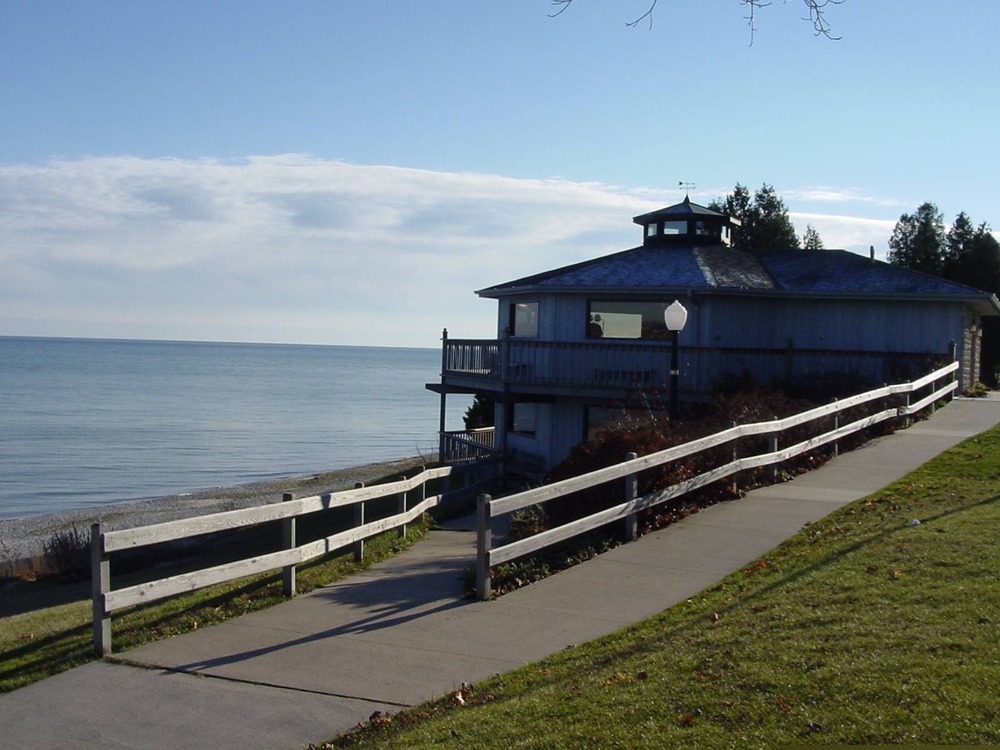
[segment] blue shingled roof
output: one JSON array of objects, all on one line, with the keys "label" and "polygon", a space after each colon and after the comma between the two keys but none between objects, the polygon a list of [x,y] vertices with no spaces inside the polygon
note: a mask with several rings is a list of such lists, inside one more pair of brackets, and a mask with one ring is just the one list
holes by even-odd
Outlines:
[{"label": "blue shingled roof", "polygon": [[832,294],[889,296],[903,294],[920,294],[989,297],[980,290],[841,250],[764,250],[751,253],[722,246],[700,248],[671,246],[667,247],[640,247],[515,280],[478,291],[481,296],[498,297],[512,293],[596,290],[621,291],[661,288],[682,288],[686,290],[753,290],[795,294]]},{"label": "blue shingled roof", "polygon": [[791,292],[816,293],[825,292],[859,294],[982,294],[980,290],[933,276],[880,262],[843,250],[808,251],[788,249],[755,252],[761,264],[775,281],[777,288]]},{"label": "blue shingled roof", "polygon": [[703,286],[707,283],[694,256],[689,249],[665,248],[645,248],[602,258],[595,262],[570,268],[543,281],[539,286],[548,287],[580,286],[587,287],[630,287]]},{"label": "blue shingled roof", "polygon": [[685,217],[695,217],[700,216],[717,218],[729,220],[736,224],[741,223],[732,219],[728,215],[706,207],[690,202],[688,197],[683,202],[634,217],[632,222],[644,225],[658,219],[667,219]]}]

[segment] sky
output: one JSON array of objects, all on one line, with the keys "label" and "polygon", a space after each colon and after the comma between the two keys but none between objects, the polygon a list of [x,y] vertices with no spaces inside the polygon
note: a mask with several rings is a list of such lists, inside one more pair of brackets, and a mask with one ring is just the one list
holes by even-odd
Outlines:
[{"label": "sky", "polygon": [[754,190],[767,183],[783,198],[800,235],[811,223],[827,246],[884,258],[895,221],[927,200],[937,203],[949,225],[958,212],[998,227],[1000,68],[994,51],[1000,11],[997,0],[848,0],[825,9],[835,40],[815,36],[798,0],[758,9],[752,35],[740,0],[659,0],[650,24],[626,25],[646,11],[650,0],[577,0],[557,18],[549,0],[272,0],[120,1],[0,0],[0,335],[49,336],[436,347],[445,327],[452,339],[496,336],[496,301],[477,298],[474,290],[642,244],[631,217],[681,201],[687,191],[698,204],[726,196],[738,182]]}]

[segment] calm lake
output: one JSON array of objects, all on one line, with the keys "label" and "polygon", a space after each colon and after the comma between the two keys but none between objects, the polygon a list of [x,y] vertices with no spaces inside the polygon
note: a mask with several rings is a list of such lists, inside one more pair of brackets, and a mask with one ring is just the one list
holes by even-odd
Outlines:
[{"label": "calm lake", "polygon": [[[427,349],[0,337],[0,518],[13,518],[327,470],[436,452],[439,397],[423,388],[425,383],[439,381],[440,351]],[[465,404],[449,399],[449,429],[461,429]]]}]

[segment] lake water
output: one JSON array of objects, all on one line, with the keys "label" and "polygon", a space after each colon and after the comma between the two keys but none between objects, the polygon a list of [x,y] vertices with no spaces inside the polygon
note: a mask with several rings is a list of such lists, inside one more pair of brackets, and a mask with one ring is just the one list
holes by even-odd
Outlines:
[{"label": "lake water", "polygon": [[[328,470],[437,452],[439,397],[425,389],[423,384],[440,380],[440,351],[423,349],[0,337],[0,518],[13,518]],[[460,429],[466,404],[449,399],[449,429]]]}]

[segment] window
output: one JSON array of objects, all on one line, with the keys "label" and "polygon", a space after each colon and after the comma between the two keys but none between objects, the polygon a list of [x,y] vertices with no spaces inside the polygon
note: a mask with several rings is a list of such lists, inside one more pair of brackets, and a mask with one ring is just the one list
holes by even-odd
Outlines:
[{"label": "window", "polygon": [[535,338],[538,334],[538,302],[531,302],[529,303],[516,303],[513,307],[512,313],[513,317],[512,335],[516,337],[522,337]]},{"label": "window", "polygon": [[515,403],[511,405],[510,414],[510,428],[512,432],[525,435],[534,435],[536,431],[537,427],[538,404],[534,403]]},{"label": "window", "polygon": [[653,223],[646,225],[646,237],[652,237],[656,236],[659,232],[658,230],[659,228],[657,223]]},{"label": "window", "polygon": [[663,226],[664,226],[663,231],[665,235],[682,235],[688,233],[687,221],[666,221]]},{"label": "window", "polygon": [[659,302],[610,301],[597,300],[589,302],[587,338],[663,339],[670,338],[664,320],[665,303]]}]

